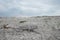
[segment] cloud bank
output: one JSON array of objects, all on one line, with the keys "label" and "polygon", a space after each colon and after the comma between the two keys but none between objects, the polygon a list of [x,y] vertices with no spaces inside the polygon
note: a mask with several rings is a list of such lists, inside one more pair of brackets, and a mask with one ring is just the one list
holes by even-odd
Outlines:
[{"label": "cloud bank", "polygon": [[0,16],[57,16],[58,15],[59,17],[60,13],[60,0],[0,0]]}]

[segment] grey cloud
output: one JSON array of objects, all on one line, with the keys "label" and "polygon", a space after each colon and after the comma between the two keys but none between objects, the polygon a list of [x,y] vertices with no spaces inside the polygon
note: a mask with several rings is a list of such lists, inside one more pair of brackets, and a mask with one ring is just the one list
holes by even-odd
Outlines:
[{"label": "grey cloud", "polygon": [[[59,2],[60,2],[60,0],[0,0],[0,4],[3,5],[3,7],[6,8],[2,10],[0,9],[0,13],[1,15],[0,16],[3,15],[3,16],[6,15],[7,16],[7,15],[13,16],[13,15],[27,15],[27,16],[33,16],[33,15],[52,15],[52,14],[55,15],[55,12],[57,12],[57,10],[60,10],[60,3]],[[3,13],[2,15],[1,13]],[[4,15],[3,14],[4,14]]]}]

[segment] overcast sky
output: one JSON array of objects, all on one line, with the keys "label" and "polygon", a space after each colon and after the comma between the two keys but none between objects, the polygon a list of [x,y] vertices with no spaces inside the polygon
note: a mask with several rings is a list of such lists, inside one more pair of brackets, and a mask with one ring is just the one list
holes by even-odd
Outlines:
[{"label": "overcast sky", "polygon": [[60,13],[60,0],[0,0],[0,16],[4,16],[8,17],[13,16],[19,17],[20,16],[57,16],[58,15],[59,17]]}]

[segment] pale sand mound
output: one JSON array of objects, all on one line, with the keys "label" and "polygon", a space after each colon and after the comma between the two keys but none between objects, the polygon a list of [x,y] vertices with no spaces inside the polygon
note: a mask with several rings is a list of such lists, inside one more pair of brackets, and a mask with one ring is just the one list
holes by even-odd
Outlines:
[{"label": "pale sand mound", "polygon": [[[38,16],[40,17],[36,16],[38,17],[31,17],[27,18],[29,17],[25,18],[0,18],[0,40],[60,40],[60,17],[59,16],[51,17],[53,16],[49,17],[45,16],[44,18],[44,16],[42,17]],[[8,24],[8,25],[7,26],[7,24]]]}]

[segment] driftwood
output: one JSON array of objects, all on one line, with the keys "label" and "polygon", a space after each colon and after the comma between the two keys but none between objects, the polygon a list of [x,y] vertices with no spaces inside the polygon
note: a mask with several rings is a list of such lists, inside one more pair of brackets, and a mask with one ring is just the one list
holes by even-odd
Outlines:
[{"label": "driftwood", "polygon": [[12,29],[16,31],[17,32],[25,32],[23,31],[32,32],[37,34],[41,34],[38,32],[34,30],[37,29],[37,26],[33,25],[31,26],[30,24],[28,28],[28,26],[21,26],[18,28],[7,27],[8,25],[9,24],[4,24],[2,28],[1,26],[1,29],[8,29],[6,30],[11,29]]},{"label": "driftwood", "polygon": [[2,28],[1,26],[1,29],[8,29],[12,27],[7,27],[8,24],[4,24]]}]

